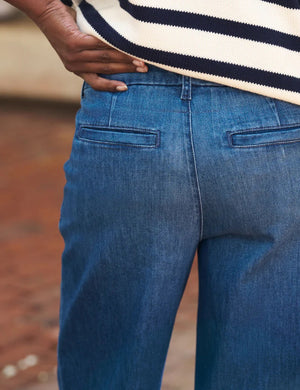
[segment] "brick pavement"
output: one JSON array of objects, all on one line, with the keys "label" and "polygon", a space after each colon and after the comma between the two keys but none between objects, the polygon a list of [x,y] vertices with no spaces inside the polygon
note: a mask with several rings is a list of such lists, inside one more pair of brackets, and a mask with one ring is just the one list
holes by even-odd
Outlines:
[{"label": "brick pavement", "polygon": [[[65,181],[63,169],[63,165],[69,155],[74,128],[74,116],[78,106],[70,104],[51,104],[39,101],[6,100],[0,100],[1,135],[0,148],[1,163],[0,168],[0,229],[1,255],[0,270],[1,274],[0,295],[0,386],[1,390],[57,390],[56,379],[56,348],[57,344],[61,253],[63,249],[63,241],[58,230],[59,215]],[[197,305],[197,271],[194,263],[187,287],[178,312],[167,359],[162,390],[193,390],[196,309]]]},{"label": "brick pavement", "polygon": [[0,365],[2,373],[0,377],[0,386],[1,390],[20,389],[26,384],[51,380],[55,377],[60,275],[60,255],[63,248],[63,241],[58,232],[58,223],[64,183],[63,164],[70,150],[70,141],[73,130],[73,119],[77,106],[48,104],[19,101],[12,102],[1,100],[0,105],[1,131],[0,154],[1,158],[0,173],[1,180],[0,225],[1,256],[0,269],[1,274],[0,295]]}]

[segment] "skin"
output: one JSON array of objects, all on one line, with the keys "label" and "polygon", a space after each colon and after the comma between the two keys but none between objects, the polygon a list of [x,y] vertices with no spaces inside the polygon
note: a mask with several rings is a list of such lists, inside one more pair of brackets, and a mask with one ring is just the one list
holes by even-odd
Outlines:
[{"label": "skin", "polygon": [[66,6],[59,0],[6,0],[7,2],[16,7],[28,15],[36,24],[44,34],[60,58],[65,67],[68,71],[72,72],[83,79],[93,88],[100,91],[125,91],[127,87],[125,83],[115,80],[109,80],[99,76],[98,73],[103,74],[111,74],[129,72],[147,72],[148,68],[144,62],[119,51],[106,44],[105,42],[93,36],[84,33],[80,31],[76,23],[76,18],[75,11],[71,8]]}]

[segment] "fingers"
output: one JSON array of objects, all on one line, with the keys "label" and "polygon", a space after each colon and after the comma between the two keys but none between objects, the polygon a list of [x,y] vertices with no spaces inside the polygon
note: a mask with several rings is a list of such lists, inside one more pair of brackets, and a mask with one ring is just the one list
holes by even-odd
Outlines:
[{"label": "fingers", "polygon": [[117,80],[110,80],[99,76],[98,74],[114,74],[132,72],[147,72],[148,69],[144,62],[139,60],[113,48],[101,40],[92,36],[80,33],[76,40],[76,44],[74,44],[73,50],[69,50],[69,54],[65,58],[64,64],[66,69],[74,73],[82,78],[94,89],[100,91],[107,91],[111,92],[122,91],[128,90],[126,84]]},{"label": "fingers", "polygon": [[73,47],[73,53],[74,59],[77,59],[79,61],[100,61],[123,62],[131,62],[136,59],[136,58],[120,51],[107,44],[103,41],[95,37],[90,35],[84,34],[80,32],[76,40],[76,44],[74,46],[74,40],[72,41]]},{"label": "fingers", "polygon": [[87,50],[109,48],[110,46],[108,45],[103,41],[91,35],[88,35],[78,31],[78,35],[76,37],[76,46],[78,50]]},{"label": "fingers", "polygon": [[62,57],[66,69],[72,72],[85,73],[98,73],[109,74],[129,72],[142,72],[147,71],[147,67],[143,61],[138,60],[134,57],[108,46],[98,39],[84,34],[87,43],[89,41],[90,49],[79,50],[78,40],[74,45],[74,40],[73,42],[74,48],[67,47]]},{"label": "fingers", "polygon": [[73,54],[73,58],[71,58],[75,61],[82,62],[84,61],[89,62],[115,62],[132,63],[133,60],[135,60],[135,57],[132,57],[124,53],[114,49],[109,49],[103,50],[96,49],[94,50],[84,50]]},{"label": "fingers", "polygon": [[100,91],[107,91],[112,92],[123,91],[127,90],[127,87],[125,83],[115,80],[109,80],[101,77],[94,73],[76,73],[77,75],[81,77],[94,89]]},{"label": "fingers", "polygon": [[144,67],[138,67],[132,63],[127,64],[125,63],[95,63],[83,62],[81,63],[65,64],[66,69],[73,72],[82,73],[95,73],[108,74],[106,75],[120,73],[141,72],[145,72],[148,70],[146,66]]}]

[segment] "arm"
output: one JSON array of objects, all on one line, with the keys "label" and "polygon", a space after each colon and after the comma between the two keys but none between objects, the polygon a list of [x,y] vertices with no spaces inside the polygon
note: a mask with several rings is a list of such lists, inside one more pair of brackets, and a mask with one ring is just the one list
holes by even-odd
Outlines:
[{"label": "arm", "polygon": [[39,16],[48,11],[46,10],[49,9],[54,6],[59,6],[60,0],[6,0],[6,2],[7,2],[19,9],[28,15],[31,19],[35,20],[39,18]]},{"label": "arm", "polygon": [[98,76],[96,73],[109,74],[140,71],[147,71],[147,68],[143,62],[139,65],[136,61],[133,63],[134,58],[113,48],[95,37],[81,32],[78,27],[75,20],[75,11],[71,8],[66,6],[59,0],[6,0],[7,2],[16,7],[28,15],[37,25],[47,38],[50,43],[59,56],[67,70],[81,77],[93,88],[97,90],[110,91],[116,91],[118,86],[125,86],[124,83],[114,80],[109,80]]}]

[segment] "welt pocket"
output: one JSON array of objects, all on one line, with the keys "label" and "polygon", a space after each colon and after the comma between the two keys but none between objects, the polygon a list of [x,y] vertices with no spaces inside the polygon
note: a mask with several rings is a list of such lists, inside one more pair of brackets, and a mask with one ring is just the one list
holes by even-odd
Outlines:
[{"label": "welt pocket", "polygon": [[160,140],[160,131],[158,130],[134,128],[127,128],[113,126],[85,125],[81,125],[78,132],[78,137],[80,140],[104,145],[108,146],[113,145],[125,146],[132,147],[143,147],[154,148],[159,146]]},{"label": "welt pocket", "polygon": [[295,124],[275,126],[270,127],[258,128],[245,129],[238,131],[228,131],[226,132],[229,145],[232,147],[240,148],[255,147],[271,145],[293,143],[300,142],[300,123]]}]

